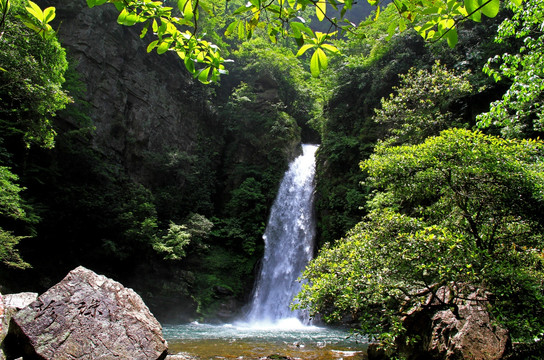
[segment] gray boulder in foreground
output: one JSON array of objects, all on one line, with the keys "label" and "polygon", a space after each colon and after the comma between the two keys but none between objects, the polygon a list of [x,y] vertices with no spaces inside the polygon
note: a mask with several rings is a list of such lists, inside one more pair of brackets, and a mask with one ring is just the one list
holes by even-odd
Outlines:
[{"label": "gray boulder in foreground", "polygon": [[[28,305],[34,301],[38,298],[38,294],[30,292],[22,292],[24,293],[10,294],[4,295],[0,294],[0,344],[2,344],[8,332],[10,321],[12,316],[14,315],[20,310]],[[0,346],[0,360],[5,360],[6,358],[4,351],[3,346]]]},{"label": "gray boulder in foreground", "polygon": [[17,313],[12,319],[9,333],[5,340],[5,346],[8,359],[22,356],[26,359],[65,360],[115,359],[148,360],[164,359],[167,354],[167,343],[162,335],[162,328],[137,293],[117,282],[95,273],[83,267],[79,267],[72,271],[60,282],[41,295],[38,299]]}]

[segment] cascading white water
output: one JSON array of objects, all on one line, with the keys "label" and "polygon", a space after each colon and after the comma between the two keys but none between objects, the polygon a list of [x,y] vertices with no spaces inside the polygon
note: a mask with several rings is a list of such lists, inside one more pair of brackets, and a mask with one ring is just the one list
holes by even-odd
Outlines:
[{"label": "cascading white water", "polygon": [[277,196],[272,207],[270,217],[263,237],[265,242],[265,251],[260,274],[256,283],[249,312],[246,319],[249,323],[258,324],[274,324],[286,319],[298,318],[302,321],[303,314],[291,311],[290,306],[294,296],[300,291],[301,286],[297,279],[313,255],[315,224],[313,213],[313,201],[316,145],[303,145],[303,154],[296,158],[290,165],[281,182]]}]

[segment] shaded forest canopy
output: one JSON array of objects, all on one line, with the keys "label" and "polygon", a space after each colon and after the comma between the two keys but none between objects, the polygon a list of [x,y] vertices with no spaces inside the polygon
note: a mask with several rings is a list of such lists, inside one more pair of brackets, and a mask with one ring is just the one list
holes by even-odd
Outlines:
[{"label": "shaded forest canopy", "polygon": [[[351,2],[309,2],[295,14],[306,17],[304,24],[291,14],[285,18],[288,29],[282,37],[273,21],[233,18],[228,14],[256,14],[257,1],[220,3],[201,13],[196,27],[197,8],[188,9],[186,1],[172,3],[170,22],[210,34],[210,42],[197,42],[190,31],[179,45],[172,39],[185,33],[153,22],[153,18],[131,18],[126,6],[116,9],[110,4],[90,8],[67,0],[41,1],[37,9],[21,0],[3,1],[0,46],[0,229],[1,291],[45,290],[79,264],[104,273],[136,289],[163,321],[185,321],[198,318],[229,319],[236,315],[248,299],[263,250],[262,235],[279,181],[289,161],[300,151],[300,142],[320,143],[317,159],[316,201],[319,253],[304,275],[311,282],[300,295],[301,304],[333,321],[353,316],[365,332],[384,338],[399,335],[400,308],[422,304],[421,288],[435,292],[441,285],[469,283],[494,293],[490,306],[497,319],[521,342],[543,334],[543,160],[542,61],[544,4],[536,0],[507,2],[491,1],[479,8],[467,0],[455,23],[402,5],[405,1],[381,4],[379,17],[376,9]],[[341,25],[344,10],[350,23],[374,10],[367,26]],[[337,260],[352,256],[356,269]],[[324,26],[341,32],[333,37]],[[383,272],[394,267],[395,277]],[[330,4],[323,14],[321,4]]]}]

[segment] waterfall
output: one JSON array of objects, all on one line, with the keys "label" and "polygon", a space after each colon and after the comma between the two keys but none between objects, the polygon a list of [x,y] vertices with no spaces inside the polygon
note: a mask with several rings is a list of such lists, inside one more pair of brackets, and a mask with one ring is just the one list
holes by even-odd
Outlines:
[{"label": "waterfall", "polygon": [[267,226],[263,237],[265,244],[265,252],[260,273],[256,283],[247,319],[249,323],[272,324],[284,319],[297,318],[302,319],[303,313],[290,311],[290,305],[295,295],[300,291],[301,285],[296,281],[313,255],[315,224],[313,213],[313,194],[314,188],[313,181],[315,173],[315,153],[317,149],[317,145],[302,145],[303,153],[290,164],[281,182],[277,196],[273,204]]}]

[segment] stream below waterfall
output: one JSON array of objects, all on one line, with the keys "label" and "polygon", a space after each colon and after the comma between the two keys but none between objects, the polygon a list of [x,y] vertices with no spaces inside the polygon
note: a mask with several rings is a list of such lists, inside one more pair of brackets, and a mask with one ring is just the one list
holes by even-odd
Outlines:
[{"label": "stream below waterfall", "polygon": [[169,345],[169,353],[174,354],[181,353],[191,355],[203,360],[222,359],[255,360],[275,354],[303,360],[366,360],[367,340],[359,336],[350,336],[350,333],[344,330],[313,326],[303,326],[295,319],[286,319],[271,327],[256,327],[243,323],[216,325],[194,323],[179,325],[165,325],[163,331]]}]

